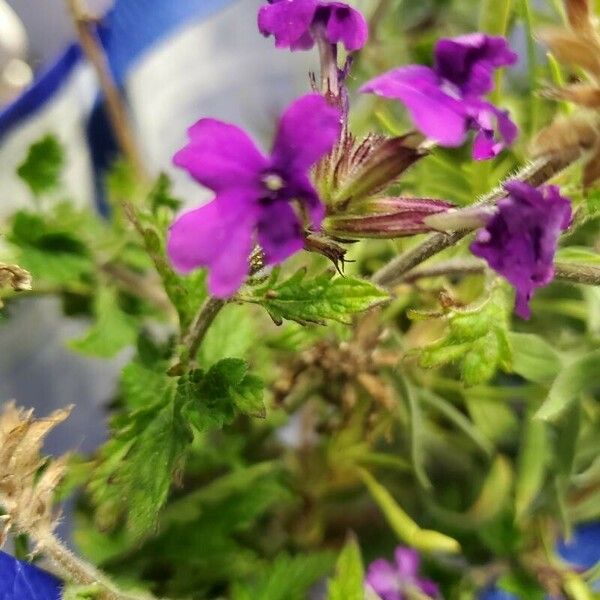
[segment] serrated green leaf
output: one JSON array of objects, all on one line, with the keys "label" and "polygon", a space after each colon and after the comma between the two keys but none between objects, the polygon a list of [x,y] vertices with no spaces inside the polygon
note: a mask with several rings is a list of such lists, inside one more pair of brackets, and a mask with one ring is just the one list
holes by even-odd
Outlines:
[{"label": "serrated green leaf", "polygon": [[562,370],[552,385],[547,398],[534,417],[546,421],[555,422],[576,402],[579,395],[586,389],[600,385],[600,350],[596,350],[574,361]]},{"label": "serrated green leaf", "polygon": [[505,289],[498,285],[493,288],[488,299],[484,302],[470,308],[451,310],[446,316],[448,327],[445,337],[421,349],[419,353],[419,365],[424,368],[431,368],[454,362],[458,364],[465,385],[473,386],[485,383],[493,377],[499,367],[509,369],[511,362],[511,348],[508,336],[508,326],[510,310]]},{"label": "serrated green leaf", "polygon": [[174,382],[153,405],[116,420],[113,425],[116,430],[114,436],[102,449],[100,459],[89,485],[92,498],[97,507],[96,517],[100,528],[112,528],[125,512],[127,528],[137,538],[155,527],[158,512],[166,500],[173,476],[180,463],[184,449],[191,439],[191,432],[181,413],[181,404],[176,402],[176,387]]},{"label": "serrated green leaf", "polygon": [[329,580],[327,600],[364,600],[365,596],[364,585],[364,569],[360,549],[356,539],[351,538],[344,547],[338,558],[335,577]]},{"label": "serrated green leaf", "polygon": [[109,358],[113,357],[126,347],[131,345],[135,342],[137,335],[137,328],[135,320],[124,312],[119,306],[117,292],[110,287],[100,287],[95,300],[95,311],[96,322],[81,338],[69,341],[69,347],[74,350],[83,354],[103,358]]},{"label": "serrated green leaf", "polygon": [[54,135],[48,135],[31,146],[24,161],[17,169],[18,176],[28,185],[34,196],[38,197],[54,190],[59,186],[62,171],[65,165],[65,157],[63,147]]},{"label": "serrated green leaf", "polygon": [[304,324],[312,323],[323,324],[329,319],[349,324],[352,316],[384,301],[390,297],[385,291],[364,280],[348,277],[332,277],[332,273],[327,272],[313,278],[307,278],[306,270],[301,269],[284,282],[272,286],[253,290],[253,295],[242,299],[260,304],[265,308],[276,323],[280,324],[285,319]]},{"label": "serrated green leaf", "polygon": [[537,383],[548,383],[555,379],[562,368],[563,362],[562,357],[551,345],[538,335],[510,332],[509,337],[513,351],[512,370],[527,380]]}]

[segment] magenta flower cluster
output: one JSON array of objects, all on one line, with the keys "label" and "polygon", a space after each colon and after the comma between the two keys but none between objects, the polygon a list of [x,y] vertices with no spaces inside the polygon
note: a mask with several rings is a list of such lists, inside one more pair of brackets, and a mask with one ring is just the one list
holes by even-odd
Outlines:
[{"label": "magenta flower cluster", "polygon": [[370,81],[362,87],[361,91],[401,101],[407,108],[416,127],[440,145],[452,147],[463,145],[470,130],[477,132],[473,149],[473,157],[478,160],[485,160],[495,156],[514,141],[517,135],[517,129],[507,113],[485,100],[484,96],[494,88],[493,76],[497,68],[514,64],[518,56],[510,50],[504,38],[475,33],[455,38],[439,40],[435,48],[435,63],[433,68],[417,65],[411,65],[394,69]]},{"label": "magenta flower cluster", "polygon": [[365,581],[367,589],[373,592],[381,600],[406,600],[411,597],[410,591],[419,592],[429,598],[437,598],[439,593],[438,587],[434,582],[419,575],[421,559],[417,551],[404,547],[398,547],[395,551],[393,564],[384,559],[378,559],[369,565]]},{"label": "magenta flower cluster", "polygon": [[[318,94],[310,94],[292,103],[282,116],[271,154],[260,153],[252,140],[238,127],[211,119],[202,119],[189,130],[189,142],[173,160],[201,184],[216,192],[213,202],[182,215],[170,228],[167,251],[175,268],[183,274],[203,266],[209,268],[209,290],[217,297],[228,297],[235,293],[249,273],[249,256],[257,243],[262,248],[267,265],[279,263],[304,247],[305,229],[318,230],[326,211],[310,179],[311,168],[332,150],[341,133],[344,115]],[[437,41],[433,68],[414,64],[398,68],[369,81],[360,91],[399,100],[406,106],[416,126],[431,139],[444,146],[463,145],[470,131],[476,132],[473,150],[474,159],[490,159],[515,140],[518,130],[505,111],[490,103],[485,97],[493,88],[496,69],[516,63],[517,57],[504,38],[478,33]],[[553,278],[553,260],[560,232],[568,227],[571,217],[570,201],[560,195],[558,188],[550,186],[537,190],[517,181],[506,185],[509,197],[499,203],[498,209],[470,248],[517,289],[516,313],[529,317],[529,302],[535,289],[547,284]],[[343,2],[319,0],[271,0],[259,9],[258,26],[261,33],[275,38],[276,46],[293,50],[312,48],[316,44],[344,45],[348,52],[363,48],[369,33],[363,14]],[[404,565],[409,555],[399,552]]]},{"label": "magenta flower cluster", "polygon": [[521,181],[511,181],[504,186],[510,196],[498,203],[497,213],[491,217],[485,228],[478,233],[476,240],[471,246],[471,251],[476,255],[486,260],[491,268],[507,279],[516,288],[516,313],[524,319],[531,317],[529,303],[535,290],[550,283],[554,276],[554,258],[560,233],[569,227],[572,217],[572,213],[570,200],[562,196],[557,186],[543,186],[537,189]]}]

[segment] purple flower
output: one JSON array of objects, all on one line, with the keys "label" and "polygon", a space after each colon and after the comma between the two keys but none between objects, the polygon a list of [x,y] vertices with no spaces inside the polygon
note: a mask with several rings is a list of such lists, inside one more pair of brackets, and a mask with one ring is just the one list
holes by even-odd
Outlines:
[{"label": "purple flower", "polygon": [[347,51],[354,51],[364,47],[368,37],[368,27],[364,16],[357,10],[342,2],[328,2],[321,0],[269,0],[269,4],[261,7],[258,16],[258,28],[264,36],[274,35],[277,48],[289,48],[293,50],[306,50],[313,47],[318,36],[322,35],[325,40],[332,44],[343,43]]},{"label": "purple flower", "polygon": [[[304,243],[303,222],[299,215],[306,216],[314,230],[319,228],[324,215],[324,208],[309,178],[309,169],[332,149],[341,132],[341,113],[318,94],[310,94],[293,102],[282,116],[271,155],[263,155],[244,131],[233,125],[211,119],[202,119],[189,130],[189,143],[174,156],[174,163],[185,169],[200,183],[214,190],[216,197],[212,202],[182,215],[171,226],[167,247],[168,253],[175,268],[183,274],[203,266],[210,268],[209,289],[217,297],[227,297],[236,292],[248,274],[250,253],[256,241],[263,247],[266,264],[279,263],[302,248]],[[298,202],[298,212],[294,211],[293,202]]]},{"label": "purple flower", "polygon": [[404,593],[411,589],[419,590],[429,597],[434,598],[438,597],[438,587],[433,581],[419,577],[420,561],[420,556],[415,550],[403,547],[398,547],[395,552],[395,563],[393,564],[383,559],[378,559],[369,565],[365,581],[367,586],[382,600],[405,600],[409,597]]},{"label": "purple flower", "polygon": [[471,246],[471,251],[476,255],[486,260],[490,267],[506,278],[516,289],[516,313],[526,320],[530,315],[529,302],[536,288],[545,286],[553,279],[554,273],[553,261],[560,233],[569,227],[572,216],[571,205],[569,199],[562,197],[558,186],[543,186],[537,189],[523,182],[513,181],[504,185],[510,196],[498,202],[498,210],[490,219],[485,228],[479,231],[475,241]]},{"label": "purple flower", "polygon": [[493,75],[497,68],[515,63],[517,55],[510,50],[504,38],[474,33],[451,39],[441,39],[435,47],[435,63],[433,68],[417,65],[410,65],[392,70],[370,81],[362,87],[360,91],[399,100],[407,107],[416,126],[426,135],[441,145],[453,147],[463,144],[470,129],[477,132],[472,156],[479,161],[494,157],[506,146],[512,143],[517,135],[517,129],[507,113],[482,98],[493,89]]}]

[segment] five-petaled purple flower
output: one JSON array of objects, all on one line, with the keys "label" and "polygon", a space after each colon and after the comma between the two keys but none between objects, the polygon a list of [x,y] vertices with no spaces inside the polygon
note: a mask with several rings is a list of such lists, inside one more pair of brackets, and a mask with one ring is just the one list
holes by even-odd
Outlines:
[{"label": "five-petaled purple flower", "polygon": [[368,37],[368,27],[364,16],[357,10],[342,2],[329,2],[321,0],[268,0],[269,4],[261,7],[258,16],[258,28],[264,36],[274,35],[277,47],[295,50],[307,50],[314,46],[316,38],[320,36],[330,44],[343,43],[347,51],[356,51],[364,46]]},{"label": "five-petaled purple flower", "polygon": [[476,255],[486,260],[491,268],[506,278],[516,289],[516,313],[526,319],[530,317],[529,302],[536,288],[546,286],[554,277],[553,262],[560,233],[569,227],[572,217],[570,200],[561,196],[558,186],[543,186],[537,189],[523,182],[511,181],[504,186],[510,196],[498,202],[498,210],[490,219],[485,228],[479,231],[476,240],[471,246],[471,251]]},{"label": "five-petaled purple flower", "polygon": [[431,598],[438,598],[438,586],[433,582],[419,576],[420,558],[418,552],[410,548],[398,547],[395,552],[395,563],[393,564],[383,559],[376,560],[369,566],[365,580],[367,586],[382,600],[406,600],[409,596],[405,593],[411,589],[417,590]]},{"label": "five-petaled purple flower", "polygon": [[417,65],[410,65],[392,70],[370,81],[362,87],[361,91],[399,100],[407,107],[415,124],[423,133],[443,146],[455,147],[463,144],[470,129],[478,132],[473,146],[473,157],[479,161],[494,157],[506,146],[512,143],[517,135],[517,129],[507,113],[484,99],[485,95],[493,89],[493,76],[496,68],[514,64],[518,56],[511,51],[503,37],[491,36],[480,33],[474,33],[450,39],[439,40],[435,49],[435,63],[433,68]]},{"label": "five-petaled purple flower", "polygon": [[[262,246],[267,264],[279,263],[302,248],[304,243],[303,218],[307,218],[314,230],[319,229],[324,213],[324,208],[309,178],[309,169],[332,149],[341,132],[341,114],[318,94],[310,94],[293,102],[282,116],[271,155],[265,157],[246,134],[236,126],[212,119],[202,119],[189,130],[189,143],[174,156],[174,163],[185,169],[200,183],[214,190],[216,197],[211,203],[181,215],[171,227],[168,240],[168,254],[175,268],[184,274],[202,266],[210,268],[209,289],[217,297],[229,297],[241,286],[249,270],[249,257],[256,241]],[[293,202],[297,202],[298,211],[294,210]]]}]

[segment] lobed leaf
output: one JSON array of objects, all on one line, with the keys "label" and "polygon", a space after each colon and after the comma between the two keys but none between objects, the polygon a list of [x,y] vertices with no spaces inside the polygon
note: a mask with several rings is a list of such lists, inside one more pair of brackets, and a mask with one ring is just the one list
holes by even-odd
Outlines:
[{"label": "lobed leaf", "polygon": [[300,269],[292,277],[276,285],[264,287],[253,291],[253,296],[245,299],[263,306],[276,324],[281,324],[284,319],[294,321],[304,325],[309,323],[324,324],[328,320],[350,323],[351,317],[387,300],[389,296],[385,291],[365,280],[348,277],[333,277],[332,272],[326,272],[313,278],[307,278],[306,269]]}]

